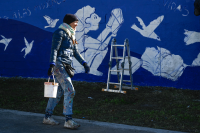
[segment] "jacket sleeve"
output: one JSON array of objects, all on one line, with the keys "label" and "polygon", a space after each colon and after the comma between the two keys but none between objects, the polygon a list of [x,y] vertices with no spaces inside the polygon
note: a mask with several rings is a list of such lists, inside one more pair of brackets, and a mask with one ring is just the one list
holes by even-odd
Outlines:
[{"label": "jacket sleeve", "polygon": [[58,30],[53,33],[52,42],[51,50],[50,59],[50,63],[56,63],[57,55],[57,53],[61,45],[64,34],[62,30]]},{"label": "jacket sleeve", "polygon": [[82,64],[86,62],[80,53],[79,53],[77,44],[75,44],[75,46],[73,47],[75,47],[73,52],[74,56],[78,62],[82,65],[84,65]]}]

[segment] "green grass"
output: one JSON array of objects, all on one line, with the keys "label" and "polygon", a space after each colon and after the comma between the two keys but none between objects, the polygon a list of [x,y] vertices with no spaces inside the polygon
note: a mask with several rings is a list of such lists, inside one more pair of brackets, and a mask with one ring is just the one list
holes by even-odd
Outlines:
[{"label": "green grass", "polygon": [[[190,132],[200,132],[200,91],[189,90],[185,90],[173,88],[161,87],[146,87],[136,86],[140,89],[136,91],[127,90],[127,94],[121,94],[106,92],[102,92],[101,90],[106,87],[106,83],[92,83],[73,81],[74,86],[76,91],[76,95],[74,99],[73,112],[73,117],[76,118],[84,119],[101,121],[140,126],[163,129],[179,131]],[[11,109],[31,112],[40,113],[44,113],[49,98],[44,98],[44,83],[47,79],[14,78],[0,78],[0,108]],[[54,111],[54,115],[58,115],[63,116],[62,112],[63,108],[63,96],[60,102],[59,102]]]}]

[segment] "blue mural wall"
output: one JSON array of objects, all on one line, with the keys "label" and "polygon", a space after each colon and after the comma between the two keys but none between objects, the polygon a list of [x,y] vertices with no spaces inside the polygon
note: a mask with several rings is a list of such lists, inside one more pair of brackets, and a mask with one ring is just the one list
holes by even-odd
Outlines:
[{"label": "blue mural wall", "polygon": [[[71,13],[76,15],[79,20],[79,24],[77,28],[76,34],[79,50],[88,63],[91,67],[91,74],[84,74],[84,69],[74,58],[73,66],[76,70],[76,74],[72,80],[78,80],[92,82],[107,82],[108,65],[110,54],[110,47],[112,39],[116,37],[117,43],[123,44],[125,39],[128,38],[131,52],[132,72],[134,85],[149,86],[161,86],[181,88],[186,89],[199,90],[200,68],[200,18],[194,15],[194,0],[103,0],[78,0],[74,1],[64,0],[37,0],[31,1],[19,0],[15,1],[11,0],[7,0],[0,3],[0,76],[5,77],[11,77],[20,76],[24,77],[47,78],[47,72],[49,65],[49,59],[50,55],[52,34],[62,23],[63,18],[66,13]],[[112,80],[117,82],[116,73],[112,73]],[[129,78],[128,73],[125,71],[125,79]],[[119,55],[122,55],[122,49],[118,49]],[[116,69],[115,63],[111,69]],[[129,64],[125,62],[125,67]]]}]

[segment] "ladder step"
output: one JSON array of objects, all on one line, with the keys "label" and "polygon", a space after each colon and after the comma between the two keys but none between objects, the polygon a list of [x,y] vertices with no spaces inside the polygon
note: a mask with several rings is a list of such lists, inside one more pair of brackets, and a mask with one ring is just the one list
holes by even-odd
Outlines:
[{"label": "ladder step", "polygon": [[118,69],[120,70],[111,70],[109,71],[121,72],[122,69]]},{"label": "ladder step", "polygon": [[123,59],[123,57],[112,57],[112,59]]},{"label": "ladder step", "polygon": [[[123,59],[123,57],[112,57],[112,59]],[[125,58],[129,59],[128,58],[127,55]]]},{"label": "ladder step", "polygon": [[[121,69],[117,69],[119,70],[109,70],[112,71],[119,71],[119,72],[123,70]],[[130,70],[128,69],[123,69],[126,70]]]},{"label": "ladder step", "polygon": [[[131,87],[127,86],[122,86],[122,89],[131,89],[132,91]],[[138,90],[138,88],[137,87],[133,87],[132,86],[133,90]],[[114,88],[119,88],[119,85],[115,85]]]},{"label": "ladder step", "polygon": [[111,89],[106,89],[102,88],[102,91],[112,92],[119,93],[126,94],[126,91],[115,90]]},{"label": "ladder step", "polygon": [[132,82],[129,80],[123,80],[123,82]]},{"label": "ladder step", "polygon": [[109,84],[113,84],[120,85],[120,83],[108,82]]},{"label": "ladder step", "polygon": [[114,46],[124,47],[124,45],[111,45]]}]

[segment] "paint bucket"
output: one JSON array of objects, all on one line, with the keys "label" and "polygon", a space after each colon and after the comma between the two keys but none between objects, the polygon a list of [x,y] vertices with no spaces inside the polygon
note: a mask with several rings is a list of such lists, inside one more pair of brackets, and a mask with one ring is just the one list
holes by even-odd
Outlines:
[{"label": "paint bucket", "polygon": [[55,84],[55,79],[53,74],[53,78],[54,82],[49,82],[50,78],[49,76],[48,82],[44,82],[44,97],[52,98],[56,98],[57,94],[58,86],[60,84],[56,83]]}]

